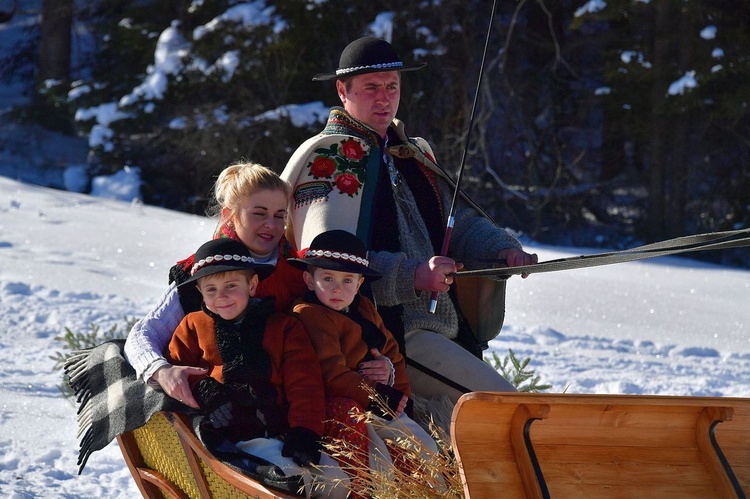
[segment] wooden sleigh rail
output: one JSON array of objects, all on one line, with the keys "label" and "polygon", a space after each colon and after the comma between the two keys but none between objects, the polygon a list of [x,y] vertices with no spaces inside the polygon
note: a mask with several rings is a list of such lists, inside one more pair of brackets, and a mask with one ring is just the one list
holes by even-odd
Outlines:
[{"label": "wooden sleigh rail", "polygon": [[116,437],[123,455],[142,495],[146,498],[189,498],[193,499],[226,498],[286,498],[299,497],[268,488],[256,481],[243,475],[210,455],[180,414],[160,412],[155,414],[145,426]]},{"label": "wooden sleigh rail", "polygon": [[452,445],[459,463],[466,498],[634,498],[653,497],[708,498],[746,498],[750,493],[750,399],[728,398],[613,395],[540,394],[474,392],[463,395],[453,413],[451,428]]}]

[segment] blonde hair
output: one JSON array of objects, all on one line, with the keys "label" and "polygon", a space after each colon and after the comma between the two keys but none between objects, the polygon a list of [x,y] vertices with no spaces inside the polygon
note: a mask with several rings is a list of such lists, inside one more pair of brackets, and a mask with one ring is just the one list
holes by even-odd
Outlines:
[{"label": "blonde hair", "polygon": [[282,191],[288,199],[291,194],[291,186],[271,169],[256,163],[248,162],[239,162],[226,167],[219,175],[214,186],[214,199],[211,207],[208,212],[209,216],[221,216],[222,209],[227,208],[231,214],[219,222],[223,222],[232,218],[237,212],[243,197],[249,196],[260,190]]}]

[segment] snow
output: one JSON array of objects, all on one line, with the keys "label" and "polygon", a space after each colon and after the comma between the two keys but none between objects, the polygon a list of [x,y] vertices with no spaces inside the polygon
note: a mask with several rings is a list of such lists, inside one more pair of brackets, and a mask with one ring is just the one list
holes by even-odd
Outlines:
[{"label": "snow", "polygon": [[[54,497],[138,497],[138,493],[115,442],[93,455],[80,477],[77,473],[76,407],[58,392],[61,376],[50,357],[63,348],[55,338],[66,331],[85,332],[95,323],[104,330],[147,312],[165,288],[168,268],[212,236],[213,220],[143,205],[39,187],[0,177],[0,419],[0,496],[9,498]],[[542,382],[553,384],[552,392],[650,394],[750,397],[750,271],[721,267],[683,258],[670,257],[610,266],[533,275],[524,280],[514,276],[508,282],[506,325],[490,348],[502,358],[512,349],[519,359],[528,358]],[[545,260],[587,252],[583,249],[542,246],[526,241],[526,246]]]},{"label": "snow", "polygon": [[697,86],[696,75],[696,71],[687,71],[683,76],[676,81],[670,84],[667,94],[670,95],[684,94],[687,89],[696,88]]},{"label": "snow", "polygon": [[[82,475],[78,476],[76,406],[60,394],[61,372],[55,371],[52,356],[63,349],[58,339],[67,330],[84,333],[94,324],[104,331],[149,311],[166,286],[168,268],[212,236],[214,220],[143,205],[138,200],[139,175],[137,165],[111,176],[91,179],[96,196],[80,194],[89,182],[85,172],[86,140],[72,140],[43,130],[0,120],[0,259],[0,471],[0,496],[11,499],[103,497],[131,498],[140,496],[115,442],[92,455]],[[750,397],[750,271],[712,265],[685,258],[661,258],[640,262],[511,278],[508,283],[505,326],[488,351],[503,358],[511,348],[519,359],[531,358],[530,367],[553,392],[613,394],[653,394],[694,396]],[[111,122],[129,117],[113,103],[79,111],[78,119],[97,121],[88,141],[91,146],[108,147]],[[313,123],[328,114],[320,102],[281,107],[255,119],[274,119],[287,114],[296,122]],[[155,58],[150,75],[171,74],[177,62],[173,57],[183,46],[164,32],[164,52]],[[526,249],[537,252],[541,261],[591,252],[587,249],[544,246],[525,240]],[[17,84],[0,85],[0,112],[27,101]],[[134,100],[159,97],[158,78],[154,78],[152,87],[140,87],[131,94]],[[238,5],[230,17],[221,17],[201,28],[206,32],[221,22],[245,22],[245,13]],[[0,49],[5,50],[20,33],[15,25],[15,34],[7,27],[0,27]],[[676,94],[695,86],[695,74],[688,73],[673,86]],[[575,15],[606,9],[602,0],[590,0]],[[218,61],[227,75],[233,74],[230,54]],[[273,16],[262,1],[243,6]],[[69,94],[72,101],[89,88],[81,86]],[[67,192],[31,184],[65,187]],[[712,40],[712,32],[704,30],[700,36]],[[379,18],[377,25],[385,25],[386,18]]]}]

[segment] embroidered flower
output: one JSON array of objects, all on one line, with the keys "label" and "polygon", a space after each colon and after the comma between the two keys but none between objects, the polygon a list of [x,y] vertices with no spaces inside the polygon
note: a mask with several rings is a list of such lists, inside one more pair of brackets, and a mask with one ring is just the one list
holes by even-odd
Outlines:
[{"label": "embroidered flower", "polygon": [[361,186],[359,181],[356,176],[350,173],[342,173],[335,178],[335,183],[338,189],[343,193],[348,195],[352,198],[355,193],[356,194]]},{"label": "embroidered flower", "polygon": [[336,169],[336,164],[334,160],[329,157],[323,156],[317,156],[313,161],[310,167],[310,173],[313,177],[318,178],[320,177],[327,178],[332,176]]},{"label": "embroidered flower", "polygon": [[[337,143],[333,143],[326,147],[321,147],[314,150],[315,156],[307,165],[309,175],[316,179],[332,179],[331,186],[335,185],[341,194],[346,194],[352,197],[359,193],[365,180],[365,168],[369,160],[369,146],[364,142],[355,138],[346,138]],[[328,193],[324,193],[326,198]]]},{"label": "embroidered flower", "polygon": [[358,161],[362,159],[364,155],[364,151],[361,144],[356,140],[350,139],[343,142],[341,146],[341,150],[343,154],[346,158],[352,159]]}]

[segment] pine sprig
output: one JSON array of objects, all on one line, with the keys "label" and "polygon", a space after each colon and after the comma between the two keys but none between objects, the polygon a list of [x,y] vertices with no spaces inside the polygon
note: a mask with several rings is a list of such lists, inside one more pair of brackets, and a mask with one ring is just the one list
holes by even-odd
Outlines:
[{"label": "pine sprig", "polygon": [[535,375],[535,371],[527,369],[530,362],[530,358],[520,361],[515,355],[513,351],[509,348],[509,355],[505,357],[501,360],[495,351],[492,352],[492,360],[487,362],[497,370],[520,392],[540,392],[548,390],[553,386],[549,384],[540,384],[540,375]]},{"label": "pine sprig", "polygon": [[[104,330],[97,324],[91,323],[88,331],[82,332],[75,332],[66,326],[64,335],[58,336],[54,339],[61,343],[63,350],[55,352],[50,358],[55,361],[53,368],[55,370],[62,370],[65,363],[74,351],[90,348],[109,340],[125,338],[137,319],[135,318],[125,318],[124,324],[120,325],[115,324],[109,330]],[[63,373],[63,383],[57,387],[65,397],[70,397],[72,393],[67,376]]]}]

